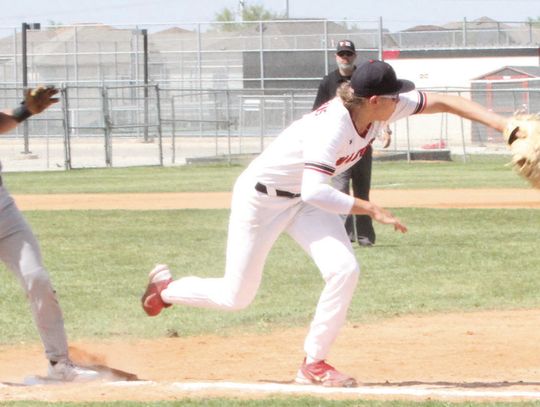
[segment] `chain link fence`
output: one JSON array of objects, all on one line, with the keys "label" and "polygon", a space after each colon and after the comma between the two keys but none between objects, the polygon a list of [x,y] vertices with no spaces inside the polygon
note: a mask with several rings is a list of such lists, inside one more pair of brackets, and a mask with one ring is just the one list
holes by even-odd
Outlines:
[{"label": "chain link fence", "polygon": [[[77,87],[69,85],[61,88],[61,102],[42,114],[28,120],[29,129],[27,140],[20,128],[5,136],[0,144],[0,153],[5,171],[42,170],[149,165],[180,165],[188,163],[220,160],[230,162],[238,158],[258,154],[290,123],[310,111],[316,93],[303,90],[235,90],[225,89],[189,90],[155,85],[141,86],[91,86]],[[474,153],[508,153],[500,134],[484,126],[446,114],[418,115],[392,124],[392,143],[386,153],[403,154],[409,159],[412,153],[443,150],[463,156]],[[498,112],[534,112],[540,110],[540,81],[533,81],[528,88],[492,89],[423,89],[472,98]],[[22,89],[13,89],[13,94],[19,94]],[[375,149],[380,151],[380,143],[375,142]]]},{"label": "chain link fence", "polygon": [[[5,136],[0,144],[0,152],[5,170],[41,170],[142,165],[176,165],[217,158],[232,161],[235,157],[259,153],[288,124],[310,111],[320,79],[335,67],[334,53],[337,41],[346,37],[354,41],[360,58],[382,57],[385,52],[426,51],[483,47],[492,51],[504,46],[516,51],[539,49],[540,28],[533,22],[508,23],[483,20],[458,22],[441,27],[419,26],[398,32],[389,31],[380,19],[375,21],[294,20],[235,23],[184,23],[180,25],[112,26],[101,25],[45,26],[23,23],[22,27],[0,28],[0,96],[3,108],[12,108],[20,101],[24,85],[53,84],[61,88],[61,103]],[[414,117],[394,125],[393,143],[389,150],[396,152],[435,149],[447,149],[460,154],[479,151],[499,152],[505,150],[498,135],[484,128],[444,115]],[[507,81],[497,86],[482,86],[481,81],[468,88],[431,89],[470,97],[500,113],[509,114],[518,109],[538,111],[538,80],[529,78],[520,82]]]}]

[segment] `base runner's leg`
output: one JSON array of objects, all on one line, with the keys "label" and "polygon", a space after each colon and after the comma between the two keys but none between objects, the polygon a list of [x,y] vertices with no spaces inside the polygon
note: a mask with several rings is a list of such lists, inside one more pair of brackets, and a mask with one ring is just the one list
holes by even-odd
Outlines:
[{"label": "base runner's leg", "polygon": [[46,357],[50,360],[64,360],[68,358],[68,348],[62,312],[53,289],[48,273],[44,267],[39,245],[29,226],[14,203],[3,208],[0,218],[0,258],[18,279],[29,301],[33,318],[45,348]]}]

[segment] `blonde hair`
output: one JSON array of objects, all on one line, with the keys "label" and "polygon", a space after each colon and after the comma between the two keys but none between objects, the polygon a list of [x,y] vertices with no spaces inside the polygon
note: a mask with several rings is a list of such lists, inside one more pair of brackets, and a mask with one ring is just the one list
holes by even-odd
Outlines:
[{"label": "blonde hair", "polygon": [[339,96],[342,101],[345,108],[350,111],[355,107],[361,105],[365,104],[366,98],[354,95],[354,92],[349,83],[345,82],[340,85],[336,92],[337,96]]}]

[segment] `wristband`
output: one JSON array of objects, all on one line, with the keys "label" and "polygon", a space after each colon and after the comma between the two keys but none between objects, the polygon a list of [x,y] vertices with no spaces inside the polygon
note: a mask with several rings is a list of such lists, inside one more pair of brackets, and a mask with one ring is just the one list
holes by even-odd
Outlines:
[{"label": "wristband", "polygon": [[20,123],[29,118],[32,114],[25,104],[23,102],[21,105],[13,110],[12,117],[19,123]]}]

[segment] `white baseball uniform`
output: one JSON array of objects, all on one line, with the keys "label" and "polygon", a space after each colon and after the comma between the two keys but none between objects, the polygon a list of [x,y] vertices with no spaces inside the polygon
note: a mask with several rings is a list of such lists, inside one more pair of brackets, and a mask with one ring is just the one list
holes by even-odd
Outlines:
[{"label": "white baseball uniform", "polygon": [[[331,177],[344,171],[360,160],[367,147],[381,131],[384,122],[373,122],[363,134],[358,134],[349,113],[338,97],[290,125],[243,172],[234,185],[229,224],[225,275],[221,278],[184,277],[172,282],[161,294],[163,302],[227,310],[235,310],[247,307],[256,295],[267,255],[280,234],[285,231],[307,252],[319,269],[326,284],[321,295],[304,346],[306,354],[314,359],[325,359],[343,323],[358,280],[360,268],[339,214],[349,214],[355,199],[331,187],[329,182]],[[413,91],[402,95],[390,120],[394,121],[421,111],[425,105],[425,93]],[[285,198],[282,191],[299,196]],[[266,192],[261,192],[261,185]]]}]

